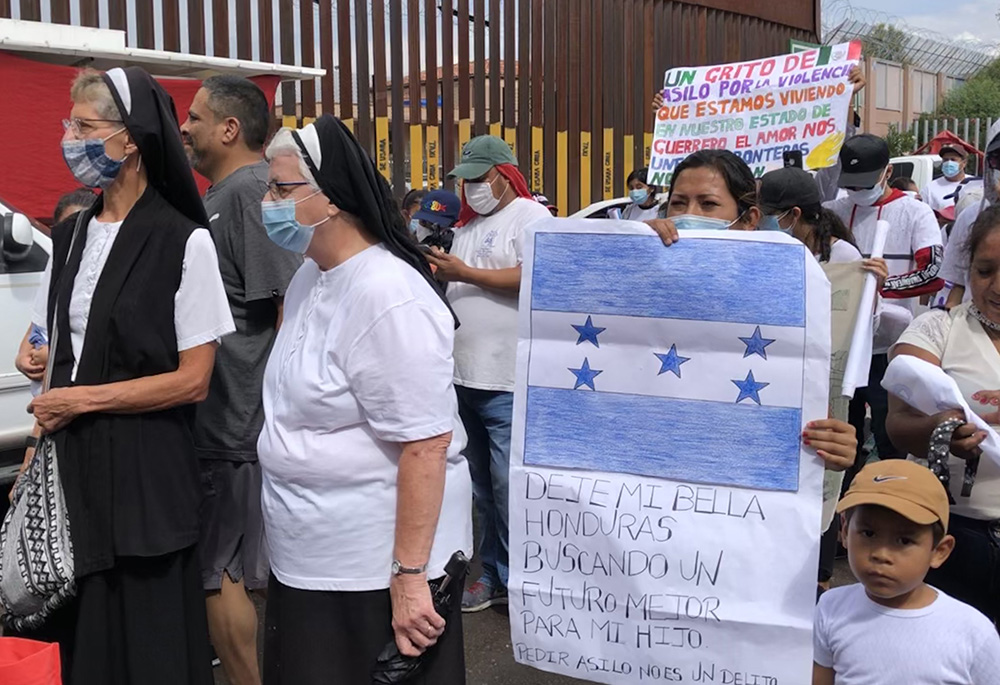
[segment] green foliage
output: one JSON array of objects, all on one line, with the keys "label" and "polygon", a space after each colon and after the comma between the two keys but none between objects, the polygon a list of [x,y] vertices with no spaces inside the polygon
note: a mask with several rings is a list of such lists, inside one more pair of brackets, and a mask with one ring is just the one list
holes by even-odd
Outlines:
[{"label": "green foliage", "polygon": [[890,157],[895,157],[909,155],[916,149],[916,137],[912,130],[909,129],[901,130],[897,124],[889,124],[889,128],[888,132],[884,138],[888,145],[890,153]]},{"label": "green foliage", "polygon": [[983,140],[986,134],[986,120],[1000,118],[1000,58],[998,58],[965,82],[948,93],[937,111],[933,114],[933,118],[939,118],[980,119],[980,135]]},{"label": "green foliage", "polygon": [[881,60],[906,64],[907,62],[906,50],[907,34],[903,31],[889,24],[880,23],[871,27],[869,33],[862,39],[863,53],[866,57]]}]

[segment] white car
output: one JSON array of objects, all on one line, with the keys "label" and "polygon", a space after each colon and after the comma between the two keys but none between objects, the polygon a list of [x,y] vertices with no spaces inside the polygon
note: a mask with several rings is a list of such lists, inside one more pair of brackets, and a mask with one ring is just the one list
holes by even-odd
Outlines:
[{"label": "white car", "polygon": [[[570,218],[607,219],[609,210],[617,209],[621,213],[633,202],[627,197],[622,197],[609,200],[605,200],[599,201],[588,206],[571,215]],[[662,193],[658,195],[658,200],[661,205],[667,201],[667,193]]]},{"label": "white car", "polygon": [[27,217],[0,203],[0,321],[4,322],[0,330],[0,452],[12,451],[17,456],[13,463],[0,458],[0,486],[11,483],[16,475],[25,438],[29,435],[33,425],[33,419],[26,409],[31,400],[30,381],[15,368],[15,360],[20,343],[30,324],[35,296],[51,251],[51,240]]}]

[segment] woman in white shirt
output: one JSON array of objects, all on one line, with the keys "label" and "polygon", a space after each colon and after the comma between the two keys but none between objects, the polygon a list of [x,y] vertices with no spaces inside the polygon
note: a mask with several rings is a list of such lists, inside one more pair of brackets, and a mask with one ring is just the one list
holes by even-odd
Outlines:
[{"label": "woman in white shirt", "polygon": [[266,368],[263,392],[265,419],[258,446],[263,478],[262,503],[272,566],[267,605],[264,680],[269,685],[301,685],[368,682],[379,652],[394,639],[402,654],[417,655],[434,645],[434,654],[418,683],[465,683],[459,591],[454,592],[452,604],[444,619],[434,611],[428,582],[441,578],[453,552],[471,550],[471,483],[467,464],[461,454],[465,441],[452,380],[455,319],[393,203],[390,190],[368,155],[341,121],[328,114],[298,131],[280,130],[267,149],[272,184],[262,206],[264,226],[275,243],[307,256],[285,294],[284,319]]},{"label": "woman in white shirt", "polygon": [[38,425],[55,442],[69,525],[76,586],[75,596],[26,636],[59,643],[65,681],[77,685],[119,683],[211,685],[212,678],[200,560],[195,553],[202,491],[192,436],[193,405],[206,397],[219,338],[235,330],[205,214],[183,147],[172,101],[154,80],[138,66],[106,72],[82,72],[71,87],[73,106],[62,143],[65,160],[79,183],[103,190],[95,204],[53,230],[53,252],[38,299],[35,324],[52,332],[51,387],[30,404]]},{"label": "woman in white shirt", "polygon": [[622,213],[622,219],[636,221],[644,221],[658,218],[660,209],[657,196],[660,191],[658,187],[647,184],[648,168],[643,167],[632,171],[627,179],[627,185],[631,202]]},{"label": "woman in white shirt", "polygon": [[[973,299],[948,311],[932,310],[915,319],[892,349],[891,356],[912,355],[941,367],[957,384],[968,404],[992,426],[1000,424],[997,405],[992,402],[1000,388],[1000,207],[989,207],[982,212],[973,227],[966,248],[972,260],[968,279]],[[987,437],[970,422],[955,429],[951,440],[950,457],[952,507],[949,531],[956,539],[955,551],[944,565],[928,575],[927,581],[950,595],[977,608],[995,622],[1000,618],[1000,466],[990,457],[981,458],[972,490],[962,493],[966,460],[980,455],[978,445]],[[952,418],[964,419],[963,411],[951,410],[927,417],[890,393],[887,428],[893,441],[916,458],[926,458],[932,432],[945,420]]]}]

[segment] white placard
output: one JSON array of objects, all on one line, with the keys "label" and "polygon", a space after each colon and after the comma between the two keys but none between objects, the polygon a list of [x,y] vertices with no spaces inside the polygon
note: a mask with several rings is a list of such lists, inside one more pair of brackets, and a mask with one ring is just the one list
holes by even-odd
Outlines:
[{"label": "white placard", "polygon": [[631,222],[554,219],[537,223],[526,236],[520,301],[518,363],[511,452],[510,513],[510,616],[515,659],[537,668],[602,683],[706,682],[769,685],[810,683],[823,462],[800,443],[804,423],[827,415],[830,350],[830,285],[819,266],[801,243],[778,232],[689,231],[674,245],[666,248],[646,225]]}]

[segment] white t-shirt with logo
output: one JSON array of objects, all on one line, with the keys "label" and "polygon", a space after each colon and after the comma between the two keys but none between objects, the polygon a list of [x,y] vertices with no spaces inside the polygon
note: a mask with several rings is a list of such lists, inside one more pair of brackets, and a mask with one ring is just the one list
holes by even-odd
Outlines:
[{"label": "white t-shirt with logo", "polygon": [[[455,332],[455,385],[481,390],[513,392],[516,358],[518,295],[488,290],[469,283],[454,282],[448,285],[447,295],[462,326]],[[456,230],[451,253],[473,268],[497,270],[516,267],[522,262],[522,235],[525,228],[540,219],[552,218],[547,208],[531,199],[518,198],[494,215],[478,217]]]},{"label": "white t-shirt with logo", "polygon": [[[969,304],[963,304],[949,311],[933,310],[917,317],[897,342],[912,345],[928,352],[941,360],[941,367],[956,383],[969,406],[980,415],[994,413],[997,408],[972,400],[972,395],[979,391],[1000,389],[1000,354],[980,323],[969,314]],[[950,487],[955,503],[951,508],[952,513],[975,519],[986,520],[1000,518],[1000,465],[990,458],[981,458],[970,497],[962,497],[961,492],[966,461],[953,456],[948,460],[951,473]]]},{"label": "white t-shirt with logo", "polygon": [[264,425],[257,444],[262,474],[262,505],[273,573],[285,585],[300,589],[332,591],[370,591],[389,587],[395,537],[398,466],[403,444],[453,432],[447,453],[444,494],[427,570],[428,578],[440,577],[455,550],[472,551],[471,482],[467,463],[461,454],[466,442],[452,382],[454,318],[423,276],[378,244],[325,272],[308,258],[293,277],[284,299],[284,319],[268,361],[263,384]]},{"label": "white t-shirt with logo", "polygon": [[834,669],[836,685],[996,685],[1000,680],[1000,638],[990,621],[977,610],[938,590],[936,599],[927,607],[910,610],[886,608],[869,598],[862,584],[858,584],[832,589],[822,595],[817,606],[814,628],[814,660],[818,665]]}]

